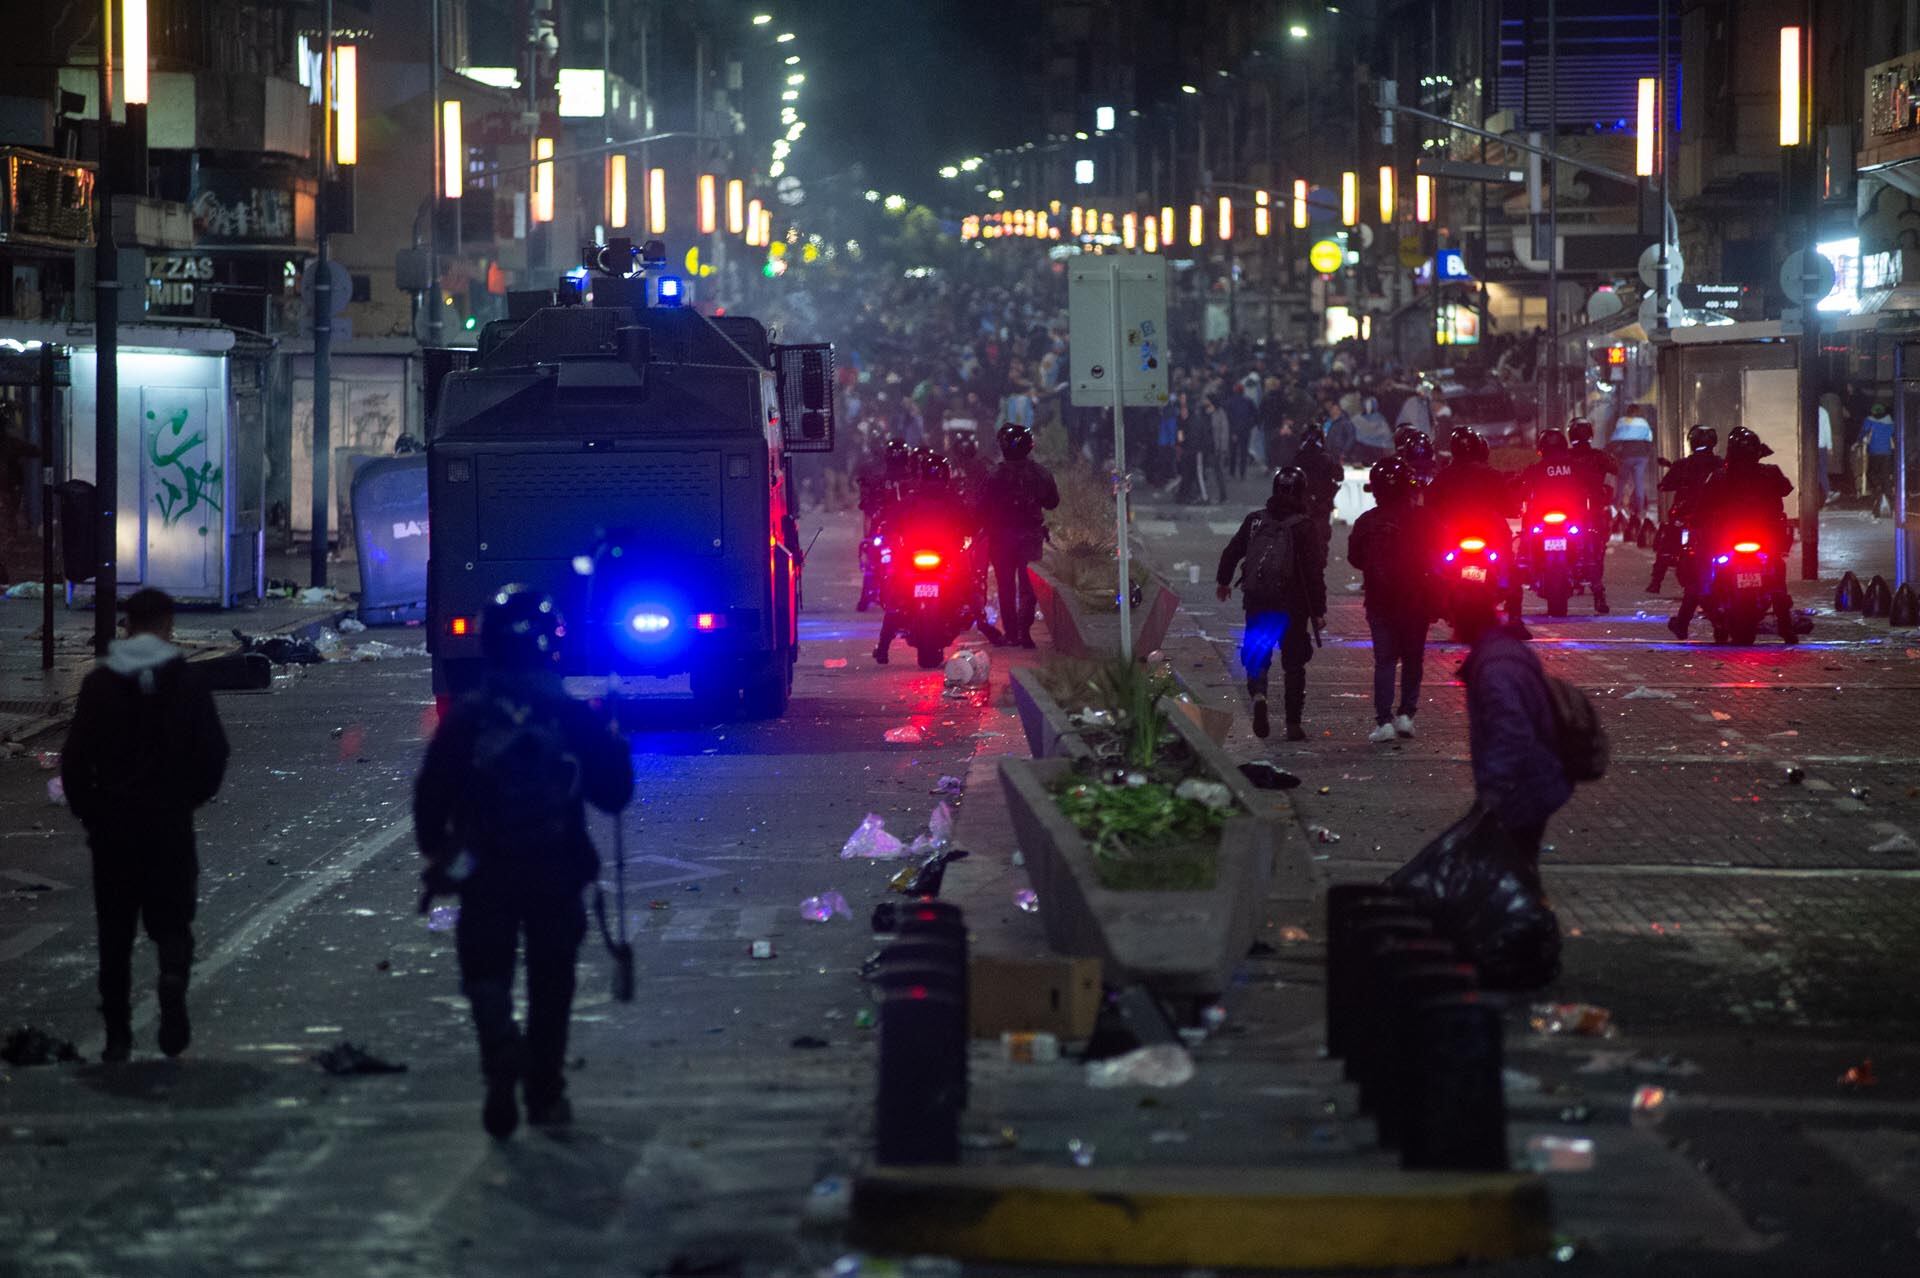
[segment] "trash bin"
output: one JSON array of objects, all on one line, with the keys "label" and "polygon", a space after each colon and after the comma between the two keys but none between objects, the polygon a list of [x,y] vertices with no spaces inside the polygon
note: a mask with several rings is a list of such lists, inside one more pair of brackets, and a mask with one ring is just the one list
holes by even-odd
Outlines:
[{"label": "trash bin", "polygon": [[95,484],[84,480],[67,480],[55,488],[58,505],[64,577],[70,583],[93,581],[99,561],[98,540],[98,514]]},{"label": "trash bin", "polygon": [[360,581],[359,619],[369,626],[402,624],[425,620],[428,553],[427,457],[422,453],[405,456],[369,460],[359,466],[351,487],[351,509],[357,549]]}]

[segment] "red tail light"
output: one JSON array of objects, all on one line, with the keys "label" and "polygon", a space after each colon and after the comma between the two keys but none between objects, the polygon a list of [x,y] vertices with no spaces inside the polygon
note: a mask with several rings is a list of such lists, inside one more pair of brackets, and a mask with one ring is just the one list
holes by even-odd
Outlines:
[{"label": "red tail light", "polygon": [[912,560],[915,568],[930,569],[940,566],[942,559],[940,554],[930,551],[922,551],[914,554]]},{"label": "red tail light", "polygon": [[471,625],[469,617],[457,616],[450,620],[449,627],[449,633],[455,637],[463,637],[469,634]]},{"label": "red tail light", "polygon": [[1757,553],[1761,548],[1760,543],[1753,541],[1745,541],[1734,544],[1733,549],[1736,553],[1748,554]]},{"label": "red tail light", "polygon": [[700,613],[695,615],[695,628],[699,631],[712,631],[724,627],[726,623],[724,615],[712,613]]},{"label": "red tail light", "polygon": [[1544,521],[1549,524],[1560,524],[1565,522],[1567,518],[1566,514],[1562,512],[1549,512],[1544,517]]},{"label": "red tail light", "polygon": [[1459,549],[1478,553],[1486,548],[1486,543],[1483,539],[1475,538],[1470,538],[1459,541]]}]

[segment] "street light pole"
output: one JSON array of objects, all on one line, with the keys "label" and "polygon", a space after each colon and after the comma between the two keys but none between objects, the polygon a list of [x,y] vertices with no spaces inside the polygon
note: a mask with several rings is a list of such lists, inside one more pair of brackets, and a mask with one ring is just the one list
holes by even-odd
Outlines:
[{"label": "street light pole", "polygon": [[443,321],[445,308],[441,297],[438,232],[445,178],[441,171],[445,153],[442,141],[443,124],[440,83],[441,55],[440,0],[430,0],[430,35],[431,49],[429,61],[432,163],[427,166],[431,183],[428,230],[426,341],[430,347],[440,347],[444,342]]},{"label": "street light pole", "polygon": [[[1560,368],[1560,330],[1558,310],[1559,256],[1557,209],[1557,162],[1549,161],[1547,170],[1548,228],[1547,238],[1548,292],[1546,313],[1547,331],[1546,370],[1548,378],[1548,388],[1544,404],[1546,426],[1558,428],[1562,426],[1562,390]],[[1558,143],[1557,84],[1557,0],[1547,0],[1548,128],[1554,143]]]},{"label": "street light pole", "polygon": [[111,160],[114,25],[112,0],[102,0],[98,86],[98,165],[95,190],[98,235],[95,256],[95,309],[96,343],[95,405],[96,563],[93,571],[95,590],[95,652],[104,657],[115,635],[117,604],[118,407],[117,346],[118,297],[122,286],[118,278],[117,248],[112,235],[113,168]]},{"label": "street light pole", "polygon": [[328,228],[329,188],[333,178],[334,112],[337,92],[332,0],[323,0],[322,151],[316,207],[316,247],[313,295],[313,379],[310,586],[324,589],[328,583],[331,376],[332,286]]}]

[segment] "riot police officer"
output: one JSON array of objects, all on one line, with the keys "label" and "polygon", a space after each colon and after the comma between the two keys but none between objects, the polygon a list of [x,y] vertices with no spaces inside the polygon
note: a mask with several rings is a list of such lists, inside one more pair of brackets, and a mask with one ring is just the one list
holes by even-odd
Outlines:
[{"label": "riot police officer", "polygon": [[1402,426],[1395,431],[1395,455],[1402,462],[1409,487],[1409,495],[1417,502],[1423,502],[1426,492],[1438,474],[1439,464],[1430,439],[1424,431],[1412,426]]},{"label": "riot police officer", "polygon": [[[456,892],[461,899],[456,939],[463,988],[471,1007],[486,1087],[482,1126],[497,1139],[511,1135],[520,1118],[515,1086],[522,1085],[530,1123],[561,1126],[572,1119],[562,1074],[578,950],[587,926],[581,891],[599,875],[599,858],[585,828],[585,803],[617,815],[632,796],[633,777],[628,745],[605,716],[566,695],[557,669],[565,623],[551,599],[531,587],[514,583],[496,593],[483,611],[480,638],[487,669],[480,687],[454,704],[429,745],[414,791],[414,819],[428,896]],[[512,994],[517,944],[525,932],[528,1008],[525,1036],[514,1019]]]},{"label": "riot police officer", "polygon": [[[1706,558],[1737,528],[1771,528],[1782,556],[1791,543],[1792,529],[1784,510],[1784,499],[1795,489],[1780,468],[1763,460],[1773,452],[1750,428],[1736,425],[1728,435],[1726,464],[1704,487],[1695,520],[1701,532],[1695,564],[1701,570],[1685,593],[1679,613],[1668,623],[1677,638],[1686,639],[1693,615],[1711,584],[1711,565]],[[1799,642],[1789,593],[1777,588],[1771,602],[1779,635],[1789,647]]]},{"label": "riot police officer", "polygon": [[1270,498],[1262,509],[1249,513],[1222,553],[1216,575],[1217,596],[1223,603],[1231,598],[1235,572],[1239,568],[1246,619],[1240,656],[1252,702],[1252,726],[1257,737],[1266,737],[1270,730],[1268,699],[1271,666],[1277,650],[1282,663],[1286,740],[1299,742],[1307,738],[1302,724],[1307,666],[1313,655],[1315,634],[1324,621],[1326,544],[1310,505],[1309,476],[1299,468],[1287,468],[1274,474]]},{"label": "riot police officer", "polygon": [[1331,543],[1331,523],[1335,499],[1344,479],[1344,467],[1332,454],[1327,443],[1324,425],[1312,422],[1305,429],[1294,460],[1294,468],[1301,472],[1305,485],[1302,498],[1305,511],[1319,526],[1323,546]]},{"label": "riot police officer", "polygon": [[[1456,426],[1448,433],[1449,463],[1438,471],[1426,495],[1426,507],[1431,513],[1430,524],[1439,538],[1478,537],[1498,549],[1510,566],[1513,562],[1511,550],[1513,536],[1506,517],[1514,502],[1514,493],[1505,476],[1489,463],[1490,450],[1484,438],[1468,426]],[[1509,624],[1522,628],[1520,591],[1517,585],[1506,598]],[[1444,548],[1436,545],[1436,555]]]},{"label": "riot police officer", "polygon": [[[1000,632],[984,619],[983,575],[976,573],[972,560],[977,546],[980,521],[978,510],[955,485],[952,465],[945,457],[927,450],[921,460],[920,476],[912,495],[896,517],[896,553],[906,553],[908,548],[933,547],[956,563],[967,562],[956,578],[982,594],[973,602],[980,629],[992,641],[1000,640]],[[891,589],[885,592],[882,626],[874,654],[877,664],[888,665],[891,644],[901,630],[901,616]]]},{"label": "riot police officer", "polygon": [[1003,459],[987,478],[981,512],[997,587],[1004,641],[1027,648],[1036,647],[1031,635],[1037,604],[1026,566],[1040,558],[1047,536],[1044,513],[1060,505],[1059,489],[1050,471],[1032,457],[1034,439],[1031,427],[1008,421],[996,433]]},{"label": "riot police officer", "polygon": [[1576,417],[1568,427],[1569,453],[1585,491],[1586,505],[1580,516],[1585,536],[1587,561],[1596,614],[1608,613],[1604,572],[1611,525],[1610,510],[1613,493],[1610,481],[1618,472],[1619,464],[1614,457],[1593,447],[1595,431],[1591,421]]},{"label": "riot police officer", "polygon": [[1688,431],[1689,454],[1670,468],[1659,484],[1659,492],[1672,494],[1667,516],[1660,526],[1655,548],[1656,552],[1648,593],[1659,594],[1668,569],[1675,569],[1685,589],[1687,576],[1694,568],[1686,561],[1684,540],[1697,515],[1706,486],[1721,470],[1723,464],[1715,452],[1718,442],[1717,430],[1698,423]]}]

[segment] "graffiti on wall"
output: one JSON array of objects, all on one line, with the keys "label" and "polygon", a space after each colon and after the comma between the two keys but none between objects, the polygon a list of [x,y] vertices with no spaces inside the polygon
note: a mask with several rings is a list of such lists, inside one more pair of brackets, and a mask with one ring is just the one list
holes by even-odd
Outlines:
[{"label": "graffiti on wall", "polygon": [[208,515],[219,513],[224,470],[208,457],[204,429],[190,426],[191,410],[181,406],[162,417],[153,410],[147,410],[147,457],[158,489],[152,495],[164,527],[174,527],[199,510],[203,533]]}]

